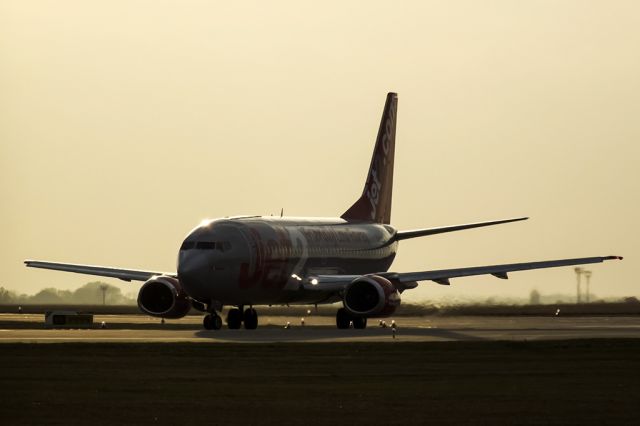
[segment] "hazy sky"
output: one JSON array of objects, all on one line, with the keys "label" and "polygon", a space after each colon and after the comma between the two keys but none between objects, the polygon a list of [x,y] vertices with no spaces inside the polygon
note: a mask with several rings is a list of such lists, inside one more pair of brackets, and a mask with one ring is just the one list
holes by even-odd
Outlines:
[{"label": "hazy sky", "polygon": [[[402,242],[393,270],[408,271],[598,255],[624,255],[625,261],[593,265],[592,289],[598,295],[639,295],[640,143],[640,7],[637,1],[421,1],[417,2],[277,1],[0,1],[0,248],[1,286],[30,294],[47,285],[72,290],[94,277],[24,268],[25,258],[174,271],[178,247],[187,232],[203,219],[238,214],[284,213],[293,216],[338,216],[353,203],[362,190],[386,92],[399,92],[393,223],[399,230],[529,215],[529,221]],[[575,277],[572,267],[550,270],[513,273],[508,281],[487,277],[455,279],[448,289],[428,281],[402,297],[413,302],[441,296],[526,296],[534,287],[543,293],[574,293]],[[108,280],[128,291],[136,291],[140,284]]]}]

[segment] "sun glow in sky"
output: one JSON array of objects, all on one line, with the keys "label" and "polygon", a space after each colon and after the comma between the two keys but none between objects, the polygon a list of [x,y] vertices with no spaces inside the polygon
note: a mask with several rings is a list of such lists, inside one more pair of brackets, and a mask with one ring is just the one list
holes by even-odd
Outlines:
[{"label": "sun glow in sky", "polygon": [[[624,255],[626,260],[590,266],[595,295],[639,295],[636,260],[640,255],[640,169],[640,7],[636,1],[423,1],[409,2],[367,1],[231,1],[46,1],[28,2],[5,0],[0,3],[0,183],[1,205],[0,287],[31,294],[44,287],[76,288],[94,277],[24,268],[26,258],[154,270],[174,270],[179,245],[200,219],[243,214],[285,214],[295,216],[339,216],[361,193],[386,93],[393,90],[399,94],[392,223],[399,230],[438,226],[527,215],[530,221],[403,241],[392,270],[409,271],[598,255]],[[572,268],[514,273],[508,281],[487,277],[456,279],[449,288],[429,282],[403,294],[403,300],[416,301],[445,295],[526,296],[535,287],[542,293],[574,293],[575,275]],[[138,284],[108,280],[128,291],[136,291]]]}]

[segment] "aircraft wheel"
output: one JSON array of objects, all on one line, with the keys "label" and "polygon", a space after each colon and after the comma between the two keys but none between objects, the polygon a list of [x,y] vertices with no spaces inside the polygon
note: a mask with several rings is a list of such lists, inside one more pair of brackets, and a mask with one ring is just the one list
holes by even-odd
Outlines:
[{"label": "aircraft wheel", "polygon": [[227,324],[229,329],[237,329],[241,328],[243,319],[242,317],[242,313],[239,309],[235,308],[231,308],[233,309],[230,309],[227,315]]},{"label": "aircraft wheel", "polygon": [[209,314],[208,314],[204,316],[203,321],[203,325],[206,330],[211,330],[213,329],[213,325],[212,316]]},{"label": "aircraft wheel", "polygon": [[336,317],[336,324],[338,329],[348,329],[349,327],[350,321],[352,321],[352,317],[349,314],[344,308],[340,308],[337,312]]},{"label": "aircraft wheel", "polygon": [[203,325],[205,329],[210,330],[219,330],[222,326],[222,319],[219,315],[215,314],[207,314],[203,319]]},{"label": "aircraft wheel", "polygon": [[357,329],[365,329],[367,325],[367,318],[365,317],[356,317],[352,319],[354,328]]},{"label": "aircraft wheel", "polygon": [[258,315],[256,310],[252,308],[249,308],[244,311],[244,325],[245,329],[252,330],[257,328],[258,324]]},{"label": "aircraft wheel", "polygon": [[222,328],[223,322],[222,324],[222,319],[219,315],[215,314],[217,315],[212,316],[212,325],[214,330],[218,330]]}]

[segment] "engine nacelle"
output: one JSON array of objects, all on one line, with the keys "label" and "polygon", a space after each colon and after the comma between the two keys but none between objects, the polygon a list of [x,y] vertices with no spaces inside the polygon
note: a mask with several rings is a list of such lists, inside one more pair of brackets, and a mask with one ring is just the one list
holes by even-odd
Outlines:
[{"label": "engine nacelle", "polygon": [[354,316],[375,317],[386,317],[392,315],[401,302],[399,293],[394,285],[388,279],[375,275],[366,275],[353,280],[346,288],[344,294],[343,303],[346,310]]},{"label": "engine nacelle", "polygon": [[137,301],[139,309],[151,316],[173,319],[181,318],[185,316],[191,308],[191,302],[180,284],[179,280],[173,277],[165,276],[155,276],[144,283],[139,292]]}]

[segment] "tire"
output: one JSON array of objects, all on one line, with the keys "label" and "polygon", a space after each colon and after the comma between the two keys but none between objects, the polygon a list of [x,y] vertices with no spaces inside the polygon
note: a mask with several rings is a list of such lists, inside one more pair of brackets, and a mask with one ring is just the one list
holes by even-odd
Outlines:
[{"label": "tire", "polygon": [[229,311],[227,315],[227,324],[229,329],[237,329],[241,328],[242,324],[242,313],[239,309],[235,308],[234,308],[230,310]]},{"label": "tire", "polygon": [[350,322],[353,320],[351,316],[344,308],[340,308],[337,312],[336,317],[336,324],[338,329],[348,329],[349,327]]},{"label": "tire", "polygon": [[367,323],[367,318],[365,317],[355,317],[351,320],[353,321],[353,325],[355,329],[366,329]]},{"label": "tire", "polygon": [[203,319],[203,325],[206,330],[217,330],[221,329],[222,325],[222,319],[219,315],[215,314],[207,314]]},{"label": "tire", "polygon": [[214,330],[218,330],[222,328],[223,322],[222,324],[222,319],[219,315],[216,315],[212,316],[212,327]]},{"label": "tire", "polygon": [[213,324],[214,326],[212,317],[209,313],[208,315],[205,315],[203,319],[203,325],[206,330],[210,330],[214,329]]},{"label": "tire", "polygon": [[249,308],[244,311],[244,325],[245,329],[249,330],[253,330],[257,328],[258,324],[258,315],[256,310],[252,308]]}]

